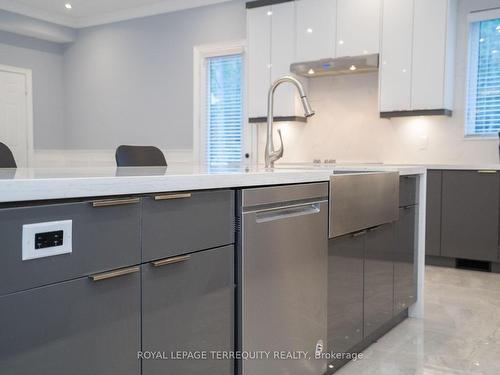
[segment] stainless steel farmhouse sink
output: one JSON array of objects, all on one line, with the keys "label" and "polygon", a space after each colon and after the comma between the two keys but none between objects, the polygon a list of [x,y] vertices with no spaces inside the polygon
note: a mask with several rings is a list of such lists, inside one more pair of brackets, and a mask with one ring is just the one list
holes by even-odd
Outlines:
[{"label": "stainless steel farmhouse sink", "polygon": [[339,171],[335,171],[330,179],[330,206],[329,237],[332,238],[374,227],[397,220],[399,215],[399,173],[395,172]]}]

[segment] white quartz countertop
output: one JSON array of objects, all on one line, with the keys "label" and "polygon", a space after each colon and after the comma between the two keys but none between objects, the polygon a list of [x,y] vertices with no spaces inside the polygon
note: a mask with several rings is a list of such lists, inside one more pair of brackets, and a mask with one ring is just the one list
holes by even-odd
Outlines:
[{"label": "white quartz countertop", "polygon": [[260,167],[211,167],[180,164],[162,168],[34,168],[0,169],[0,202],[14,202],[53,199],[96,197],[178,191],[244,187],[328,181],[333,170],[374,171],[398,171],[403,175],[426,173],[424,167],[355,165],[338,167],[326,166],[318,167],[306,166],[280,167],[270,170]]}]

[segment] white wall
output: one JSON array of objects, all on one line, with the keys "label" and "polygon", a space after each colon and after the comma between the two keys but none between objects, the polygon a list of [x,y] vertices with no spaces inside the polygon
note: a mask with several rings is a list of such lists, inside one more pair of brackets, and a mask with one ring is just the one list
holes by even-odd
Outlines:
[{"label": "white wall", "polygon": [[[498,140],[465,140],[464,135],[464,116],[468,34],[467,15],[470,11],[486,9],[500,6],[500,0],[460,0],[459,5],[459,13],[456,52],[455,102],[453,117],[418,117],[387,120],[379,118],[378,105],[378,77],[376,73],[348,76],[310,79],[309,91],[313,107],[318,114],[306,124],[287,124],[277,125],[282,128],[285,141],[285,155],[281,162],[310,162],[314,159],[335,159],[341,162],[432,163],[498,163]],[[259,158],[261,162],[264,151],[264,129],[261,124],[259,131]]]},{"label": "white wall", "polygon": [[0,31],[0,64],[32,69],[33,89],[34,123],[34,145],[36,149],[53,148],[65,148],[64,135],[63,108],[64,104],[62,67],[63,67],[62,47],[56,44]]},{"label": "white wall", "polygon": [[64,62],[66,148],[75,149],[112,149],[121,144],[149,144],[168,149],[191,149],[193,136],[193,49],[195,45],[245,39],[245,2],[240,0],[215,5],[94,27],[80,30],[76,43],[69,46],[65,53]]}]

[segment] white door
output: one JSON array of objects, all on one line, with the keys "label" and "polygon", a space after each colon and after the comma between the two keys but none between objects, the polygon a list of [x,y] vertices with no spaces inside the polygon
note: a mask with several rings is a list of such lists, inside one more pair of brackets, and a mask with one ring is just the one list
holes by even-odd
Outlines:
[{"label": "white door", "polygon": [[12,69],[4,68],[0,66],[0,141],[8,146],[13,153],[18,167],[24,167],[28,166],[29,153],[31,148],[28,124],[28,78],[28,74]]}]

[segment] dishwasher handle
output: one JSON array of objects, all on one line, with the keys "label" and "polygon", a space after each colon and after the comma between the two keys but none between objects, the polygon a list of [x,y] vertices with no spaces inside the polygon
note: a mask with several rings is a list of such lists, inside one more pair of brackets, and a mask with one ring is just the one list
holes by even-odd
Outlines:
[{"label": "dishwasher handle", "polygon": [[321,212],[320,202],[316,202],[312,203],[296,205],[293,205],[270,209],[256,212],[256,223],[262,223],[297,217],[309,215],[316,214]]}]

